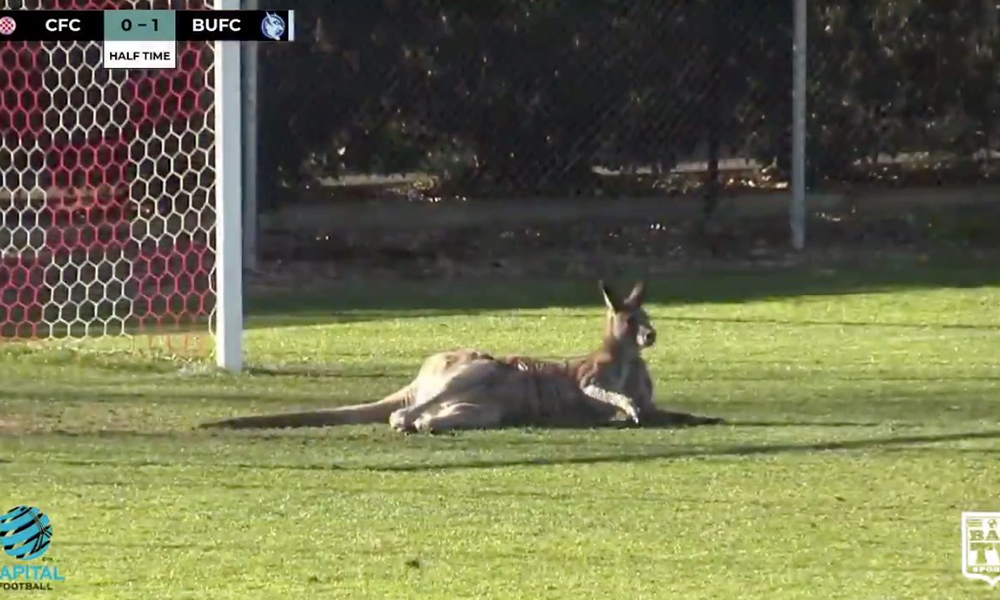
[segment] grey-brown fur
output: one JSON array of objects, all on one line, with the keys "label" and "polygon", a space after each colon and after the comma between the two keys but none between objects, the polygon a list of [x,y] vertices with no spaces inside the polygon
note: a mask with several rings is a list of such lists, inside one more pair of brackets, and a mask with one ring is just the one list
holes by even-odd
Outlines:
[{"label": "grey-brown fur", "polygon": [[600,348],[582,357],[560,361],[550,361],[518,356],[495,356],[478,350],[466,349],[441,352],[426,358],[413,382],[377,402],[316,411],[234,418],[202,426],[234,428],[309,427],[349,424],[388,422],[394,429],[406,432],[430,432],[463,429],[489,429],[510,426],[601,426],[621,415],[640,425],[693,425],[722,423],[719,419],[666,411],[654,405],[652,380],[641,352],[655,343],[656,333],[643,306],[644,285],[638,282],[628,297],[620,299],[601,281],[601,289],[608,309],[605,331]]}]

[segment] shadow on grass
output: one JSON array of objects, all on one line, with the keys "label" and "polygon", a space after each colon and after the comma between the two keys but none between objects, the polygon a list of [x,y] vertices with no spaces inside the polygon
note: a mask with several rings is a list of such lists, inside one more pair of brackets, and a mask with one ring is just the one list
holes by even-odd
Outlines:
[{"label": "shadow on grass", "polygon": [[[766,428],[789,427],[817,427],[840,428],[879,427],[887,426],[888,422],[862,421],[764,421],[742,420],[734,419],[727,421],[726,425],[734,427],[759,427]],[[915,425],[904,425],[902,426],[913,426]],[[900,426],[898,423],[893,425]]]},{"label": "shadow on grass", "polygon": [[[151,406],[160,403],[200,403],[205,400],[243,402],[273,402],[277,395],[273,393],[255,392],[235,390],[231,392],[206,394],[193,389],[181,389],[173,391],[158,389],[140,391],[132,390],[120,391],[79,389],[71,391],[61,390],[54,392],[42,390],[19,389],[0,392],[0,401],[25,401],[51,403],[87,404],[96,409],[104,407],[119,408],[124,401],[137,405],[148,401]],[[280,396],[283,400],[297,401],[309,403],[325,397],[318,392],[310,394],[297,393],[293,395],[285,393]]]},{"label": "shadow on grass", "polygon": [[531,466],[577,465],[609,463],[635,463],[666,459],[686,458],[740,457],[810,452],[859,450],[887,448],[955,441],[964,441],[982,439],[1000,439],[1000,430],[944,434],[870,438],[859,440],[820,442],[803,444],[739,445],[710,448],[674,448],[662,451],[633,454],[622,453],[602,455],[552,458],[548,457],[463,461],[451,463],[368,467],[368,470],[394,472],[463,469],[474,469]]},{"label": "shadow on grass", "polygon": [[312,367],[304,365],[258,366],[252,366],[245,369],[245,373],[252,376],[269,377],[292,377],[308,379],[337,378],[385,379],[413,377],[419,367],[419,362],[413,368],[407,369],[363,370],[355,368],[325,367]]},{"label": "shadow on grass", "polygon": [[[921,445],[963,441],[1000,439],[1000,430],[927,435],[887,436],[855,440],[818,442],[798,444],[734,445],[711,447],[674,447],[656,451],[620,452],[593,455],[561,457],[526,457],[395,465],[371,465],[345,466],[333,464],[271,465],[256,463],[230,463],[220,462],[200,465],[211,468],[256,470],[414,472],[515,467],[587,465],[609,463],[638,463],[669,459],[747,457],[817,452],[880,449],[897,451],[903,449],[934,450]],[[95,460],[54,458],[46,462],[68,466],[175,467],[178,463],[159,460]],[[141,433],[119,432],[123,436],[142,436],[165,437],[162,433]],[[1000,451],[988,449],[975,452],[994,453]],[[185,461],[185,468],[199,465]],[[824,423],[808,423],[807,426],[822,426]],[[851,426],[839,423],[832,426]],[[947,451],[966,450],[948,448]],[[1,465],[7,459],[0,459]]]},{"label": "shadow on grass", "polygon": [[[487,311],[560,307],[594,309],[602,306],[595,279],[606,274],[595,274],[594,280],[552,280],[398,281],[342,282],[334,289],[308,293],[298,290],[251,297],[248,301],[249,329],[450,315],[472,315]],[[647,278],[650,302],[665,305],[749,301],[770,298],[834,295],[934,288],[970,288],[1000,284],[1000,272],[993,265],[979,264],[971,260],[957,264],[940,262],[818,269],[805,267],[682,274]],[[613,284],[624,292],[638,274],[613,276]],[[867,323],[843,323],[862,326]]]},{"label": "shadow on grass", "polygon": [[[73,431],[56,428],[50,429],[18,432],[17,436],[55,436],[69,438],[100,438],[127,441],[131,438],[172,440],[182,438],[205,438],[203,431],[198,429],[186,431],[150,431],[134,429],[109,429]],[[728,421],[724,426],[744,428],[773,428],[790,427],[813,428],[869,428],[886,426],[887,422],[863,421],[813,421],[791,420],[758,421],[733,419]],[[294,440],[304,443],[325,443],[326,439],[321,432],[322,428],[254,430],[250,433],[241,433],[235,438],[254,442],[276,440]],[[590,431],[600,429],[629,429],[630,425],[623,423],[611,423],[602,427],[588,427],[556,426],[523,428],[522,431],[541,433],[558,430]],[[520,440],[504,440],[504,446],[535,446],[541,444],[548,446],[569,445],[575,446],[580,443],[578,439],[562,440],[541,440],[531,438]],[[381,432],[352,434],[338,433],[337,442],[352,441],[371,441],[379,437]],[[447,442],[468,443],[469,439],[457,434],[433,435],[435,443]],[[644,425],[644,429],[680,430],[690,428],[670,425]],[[894,422],[892,426],[901,428],[916,427],[920,425]],[[210,433],[209,438],[227,439],[228,433]],[[310,435],[302,436],[294,432],[309,431]],[[387,433],[395,438],[403,434]],[[0,457],[0,463],[12,461]],[[378,429],[386,425],[375,425]]]}]

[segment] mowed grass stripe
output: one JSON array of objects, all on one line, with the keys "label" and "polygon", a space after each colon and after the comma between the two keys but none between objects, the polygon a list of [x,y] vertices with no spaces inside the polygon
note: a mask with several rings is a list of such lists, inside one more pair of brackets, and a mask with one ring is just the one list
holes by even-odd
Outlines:
[{"label": "mowed grass stripe", "polygon": [[82,351],[0,348],[0,466],[9,505],[36,504],[52,517],[55,533],[49,556],[66,578],[59,596],[82,598],[266,598],[300,595],[342,598],[903,598],[973,597],[990,591],[985,584],[961,578],[960,511],[999,510],[992,466],[1000,455],[1000,334],[995,307],[1000,305],[1000,273],[965,267],[949,275],[930,265],[905,271],[828,274],[804,278],[801,290],[790,276],[703,275],[651,282],[651,314],[662,341],[648,356],[662,404],[731,418],[731,426],[674,431],[628,430],[470,432],[438,437],[402,437],[377,426],[295,431],[208,432],[192,429],[201,421],[242,413],[331,405],[379,398],[410,378],[425,353],[463,345],[557,357],[591,348],[600,332],[602,311],[594,285],[554,282],[480,287],[436,310],[428,305],[438,297],[415,285],[400,291],[389,307],[379,286],[318,299],[264,302],[246,335],[250,370],[237,377],[171,361],[130,358],[111,340],[85,344]]}]

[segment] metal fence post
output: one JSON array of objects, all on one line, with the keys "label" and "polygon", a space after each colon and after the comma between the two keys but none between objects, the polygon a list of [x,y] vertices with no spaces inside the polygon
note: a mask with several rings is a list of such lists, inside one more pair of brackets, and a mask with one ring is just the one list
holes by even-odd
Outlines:
[{"label": "metal fence post", "polygon": [[806,63],[807,51],[807,0],[793,0],[794,6],[793,61],[792,122],[792,180],[791,185],[792,197],[790,209],[790,221],[792,237],[792,245],[795,250],[803,250],[805,241],[806,213],[806,191],[805,187],[806,155],[806,117],[807,67]]}]

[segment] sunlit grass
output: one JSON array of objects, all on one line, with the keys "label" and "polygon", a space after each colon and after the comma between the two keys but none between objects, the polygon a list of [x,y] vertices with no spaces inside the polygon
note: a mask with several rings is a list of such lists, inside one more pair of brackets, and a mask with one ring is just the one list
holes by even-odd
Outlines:
[{"label": "sunlit grass", "polygon": [[1000,321],[1000,276],[955,271],[957,288],[937,270],[927,285],[880,286],[877,272],[866,285],[837,286],[855,274],[829,274],[827,290],[801,290],[773,276],[703,276],[651,282],[652,314],[662,342],[648,354],[660,404],[728,418],[732,425],[685,430],[502,431],[402,437],[379,425],[297,431],[207,432],[194,429],[197,423],[226,416],[377,399],[411,378],[423,355],[443,348],[467,346],[548,356],[580,353],[597,343],[602,313],[592,284],[540,284],[450,289],[451,304],[434,310],[432,290],[410,286],[411,308],[377,288],[334,296],[259,309],[244,338],[250,370],[239,376],[217,373],[202,361],[135,356],[126,340],[87,341],[80,350],[4,345],[0,351],[0,470],[8,504],[35,504],[51,516],[56,532],[48,557],[66,577],[59,596],[98,598],[268,598],[307,595],[318,598],[952,598],[989,594],[986,584],[961,578],[959,515],[962,510],[1000,510],[993,465],[1000,456]]}]

